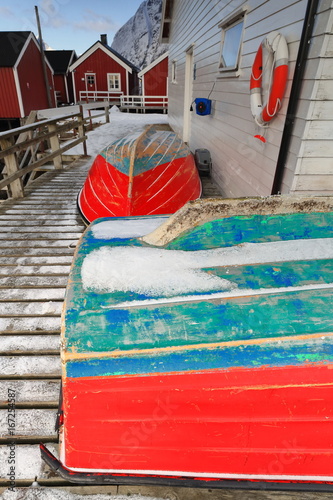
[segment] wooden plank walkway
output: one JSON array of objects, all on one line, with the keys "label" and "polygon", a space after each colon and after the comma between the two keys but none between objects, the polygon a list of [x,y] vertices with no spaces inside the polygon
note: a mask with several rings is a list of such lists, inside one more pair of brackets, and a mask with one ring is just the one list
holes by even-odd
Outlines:
[{"label": "wooden plank walkway", "polygon": [[[175,499],[267,499],[272,498],[291,499],[333,498],[328,494],[314,494],[310,493],[294,494],[289,493],[198,490],[193,491],[185,488],[107,486],[103,487],[92,487],[70,486],[48,469],[40,459],[38,443],[42,441],[57,455],[57,437],[54,426],[59,394],[61,368],[59,354],[59,339],[62,305],[69,271],[75,247],[85,227],[76,209],[76,195],[82,186],[92,161],[78,160],[72,166],[61,171],[52,171],[39,178],[26,189],[26,197],[18,200],[8,200],[0,204],[0,429],[0,494],[9,484],[7,475],[10,471],[9,458],[12,451],[15,461],[15,487],[29,487],[36,478],[40,486],[55,487],[78,493],[99,493],[126,494],[137,493]],[[204,197],[213,197],[219,195],[216,186],[207,178],[203,178]],[[13,419],[9,418],[11,395],[15,404],[15,414]]]}]

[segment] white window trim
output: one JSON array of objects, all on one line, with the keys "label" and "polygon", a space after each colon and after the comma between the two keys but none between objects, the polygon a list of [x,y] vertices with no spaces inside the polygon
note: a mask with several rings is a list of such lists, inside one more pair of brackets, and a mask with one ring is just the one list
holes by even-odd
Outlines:
[{"label": "white window trim", "polygon": [[[247,9],[246,7],[242,7],[238,9],[225,18],[218,26],[222,31],[221,35],[220,50],[218,68],[218,78],[232,77],[239,76],[241,72],[239,66],[243,42],[243,36],[245,24],[245,17]],[[243,23],[243,29],[238,52],[237,58],[237,62],[236,66],[221,67],[222,52],[223,48],[226,29],[230,28],[236,25],[242,21]]]},{"label": "white window trim", "polygon": [[[96,73],[85,73],[85,81],[86,85],[92,85],[96,86]],[[89,76],[93,76],[94,78],[94,83],[88,83],[88,78]]]},{"label": "white window trim", "polygon": [[176,60],[172,60],[171,65],[171,83],[176,84],[177,82],[177,62]]},{"label": "white window trim", "polygon": [[[107,79],[108,91],[111,92],[121,92],[121,74],[119,73],[107,73]],[[110,78],[108,78],[112,75],[113,76],[117,76],[119,81],[119,88],[110,88]]]}]

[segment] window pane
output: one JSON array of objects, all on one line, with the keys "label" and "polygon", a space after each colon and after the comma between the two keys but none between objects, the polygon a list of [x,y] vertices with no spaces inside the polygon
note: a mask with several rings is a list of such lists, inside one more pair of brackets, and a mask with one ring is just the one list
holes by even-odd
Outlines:
[{"label": "window pane", "polygon": [[223,67],[236,67],[238,62],[238,56],[241,39],[243,27],[243,20],[237,24],[225,30],[224,40],[222,52],[222,60],[221,62]]}]

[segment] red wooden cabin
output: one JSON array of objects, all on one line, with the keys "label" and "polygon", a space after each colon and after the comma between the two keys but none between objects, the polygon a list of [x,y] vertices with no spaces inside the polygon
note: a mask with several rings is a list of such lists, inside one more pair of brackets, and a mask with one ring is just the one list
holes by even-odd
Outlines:
[{"label": "red wooden cabin", "polygon": [[[47,93],[43,73],[39,42],[31,31],[12,31],[10,32],[0,32],[0,119],[7,121],[15,121],[26,116],[33,110],[48,108]],[[52,103],[55,106],[53,71],[47,60],[46,65]]]},{"label": "red wooden cabin", "polygon": [[72,77],[69,70],[70,65],[77,60],[77,56],[74,50],[46,50],[45,54],[54,72],[54,82],[57,104],[69,104],[74,102],[74,97]]},{"label": "red wooden cabin", "polygon": [[79,57],[70,67],[71,73],[72,71],[75,102],[93,100],[107,100],[112,101],[117,105],[120,101],[120,95],[137,93],[138,83],[137,74],[139,69],[110,47],[108,46],[106,35],[101,35],[101,41],[98,41]]},{"label": "red wooden cabin", "polygon": [[165,52],[148,66],[139,72],[138,76],[142,79],[142,95],[144,98],[145,107],[167,108],[168,84],[168,52]]}]

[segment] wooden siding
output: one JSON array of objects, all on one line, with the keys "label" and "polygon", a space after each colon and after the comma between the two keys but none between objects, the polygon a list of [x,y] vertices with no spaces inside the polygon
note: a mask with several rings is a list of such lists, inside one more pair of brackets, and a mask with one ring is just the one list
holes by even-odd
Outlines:
[{"label": "wooden siding", "polygon": [[68,101],[66,93],[65,80],[66,76],[64,75],[54,75],[54,79],[55,91],[60,93],[60,102],[65,103],[69,102]]},{"label": "wooden siding", "polygon": [[0,69],[0,79],[1,83],[0,88],[0,118],[19,118],[21,115],[18,101],[17,96],[15,83],[13,69],[11,68],[4,67]]},{"label": "wooden siding", "polygon": [[297,114],[290,151],[283,180],[283,192],[290,192],[318,194],[333,194],[333,148],[332,143],[333,117],[333,37],[332,33],[333,17],[333,8],[330,0],[322,0],[320,5],[314,28],[314,34],[311,44],[305,72],[305,76],[299,104]]},{"label": "wooden siding", "polygon": [[[169,106],[170,124],[181,135],[183,127],[185,68],[186,51],[193,43],[193,61],[196,71],[196,78],[193,82],[193,91],[190,101],[198,97],[212,98],[212,114],[208,116],[197,116],[194,110],[191,114],[191,130],[189,144],[192,151],[204,147],[210,150],[213,162],[213,177],[225,196],[232,197],[270,194],[272,186],[285,118],[303,22],[307,2],[303,0],[294,1],[284,0],[277,2],[273,0],[239,0],[218,2],[211,0],[174,0],[170,41],[169,61],[176,61],[177,67],[176,83],[169,83]],[[259,45],[266,35],[273,30],[279,30],[287,39],[289,51],[289,78],[282,108],[266,129],[258,127],[251,116],[249,85],[252,65]],[[224,19],[242,6],[247,6],[244,27],[243,42],[241,51],[239,76],[221,77],[218,71],[220,50],[221,30],[218,26]],[[268,142],[264,143],[253,137],[258,134],[264,135]]]},{"label": "wooden siding", "polygon": [[[34,41],[31,40],[17,68],[25,116],[26,116],[33,110],[44,109],[49,107],[48,104],[41,61],[40,52]],[[48,66],[47,67],[48,80],[49,80],[52,105],[55,106],[54,90],[53,85],[53,76]]]},{"label": "wooden siding", "polygon": [[168,66],[168,58],[166,57],[143,75],[144,86],[143,84],[144,91],[144,95],[161,96],[167,96],[167,88]]},{"label": "wooden siding", "polygon": [[[79,100],[79,92],[88,90],[93,91],[95,90],[100,91],[108,91],[107,73],[120,73],[121,77],[121,87],[120,91],[124,94],[128,93],[126,71],[124,67],[118,64],[112,57],[108,55],[102,50],[98,48],[76,68],[74,73],[75,77],[76,99]],[[95,73],[96,88],[90,88],[86,89],[85,82],[85,73]]]}]

